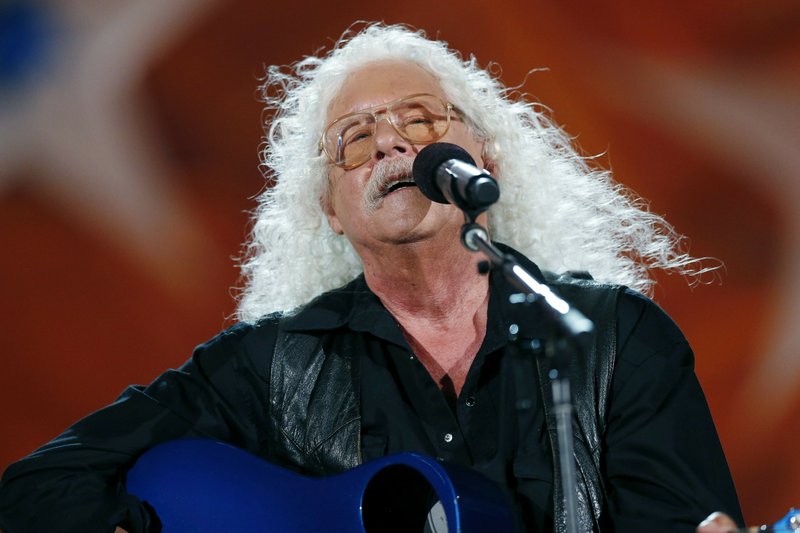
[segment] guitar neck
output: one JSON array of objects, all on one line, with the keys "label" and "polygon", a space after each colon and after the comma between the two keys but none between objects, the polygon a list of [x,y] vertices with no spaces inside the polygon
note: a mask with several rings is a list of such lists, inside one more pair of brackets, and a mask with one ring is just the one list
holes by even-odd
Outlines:
[{"label": "guitar neck", "polygon": [[800,510],[793,508],[779,521],[772,525],[764,525],[756,527],[751,527],[737,530],[740,533],[796,533],[800,532]]}]

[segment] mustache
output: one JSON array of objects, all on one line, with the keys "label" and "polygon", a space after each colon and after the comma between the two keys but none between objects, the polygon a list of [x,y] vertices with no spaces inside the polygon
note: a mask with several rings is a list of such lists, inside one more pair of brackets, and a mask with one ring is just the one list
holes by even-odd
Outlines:
[{"label": "mustache", "polygon": [[391,187],[397,183],[402,182],[414,181],[412,172],[413,166],[413,158],[407,157],[393,157],[380,160],[374,167],[370,179],[365,188],[363,199],[365,207],[368,211],[372,211],[378,208]]}]

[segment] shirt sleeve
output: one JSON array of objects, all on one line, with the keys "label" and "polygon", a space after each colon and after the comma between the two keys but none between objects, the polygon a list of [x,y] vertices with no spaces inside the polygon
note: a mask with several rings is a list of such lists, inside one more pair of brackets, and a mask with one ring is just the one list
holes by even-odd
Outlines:
[{"label": "shirt sleeve", "polygon": [[616,532],[694,532],[698,523],[713,511],[724,511],[742,524],[742,516],[732,479],[703,393],[694,371],[694,355],[679,329],[657,305],[637,293],[626,291],[619,298],[618,352],[605,439],[605,471],[609,486],[609,514]]},{"label": "shirt sleeve", "polygon": [[111,532],[118,524],[133,532],[148,531],[152,525],[152,518],[145,505],[133,496],[124,493],[124,474],[143,451],[159,443],[185,437],[202,437],[229,442],[255,453],[259,443],[265,441],[259,434],[259,428],[267,427],[256,414],[268,412],[254,403],[267,397],[272,350],[270,334],[256,335],[250,326],[238,325],[196,349],[191,359],[179,369],[167,371],[147,387],[131,386],[112,404],[82,419],[52,441],[7,469],[0,483],[0,527],[7,533],[49,531]]}]

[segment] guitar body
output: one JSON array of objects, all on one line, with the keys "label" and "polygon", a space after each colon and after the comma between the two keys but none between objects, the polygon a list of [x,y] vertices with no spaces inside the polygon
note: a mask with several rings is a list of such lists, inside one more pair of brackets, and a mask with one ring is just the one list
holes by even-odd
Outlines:
[{"label": "guitar body", "polygon": [[[169,442],[155,447],[142,455],[127,475],[126,490],[149,504],[157,512],[164,533],[253,532],[422,532],[427,520],[437,523],[431,531],[453,533],[512,532],[514,527],[508,499],[496,484],[471,469],[445,465],[426,456],[410,453],[387,456],[334,476],[313,478],[279,467],[230,445],[206,440],[189,439]],[[435,510],[429,513],[431,507],[438,501]]]}]

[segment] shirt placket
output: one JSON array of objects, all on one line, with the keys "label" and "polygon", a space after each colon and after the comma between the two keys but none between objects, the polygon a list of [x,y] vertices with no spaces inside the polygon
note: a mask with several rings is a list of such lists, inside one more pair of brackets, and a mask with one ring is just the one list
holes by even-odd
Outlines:
[{"label": "shirt placket", "polygon": [[437,459],[452,463],[470,465],[471,461],[460,424],[456,416],[450,408],[443,394],[424,366],[410,350],[396,347],[392,354],[403,386],[414,409],[420,419],[426,435],[436,453]]}]

